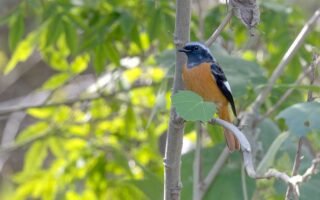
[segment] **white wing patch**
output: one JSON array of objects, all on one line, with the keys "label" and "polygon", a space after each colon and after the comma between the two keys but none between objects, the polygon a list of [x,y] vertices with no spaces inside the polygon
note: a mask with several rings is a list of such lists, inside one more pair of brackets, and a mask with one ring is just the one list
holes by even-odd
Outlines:
[{"label": "white wing patch", "polygon": [[225,81],[223,82],[226,87],[229,91],[231,94],[231,88],[229,83],[227,82],[229,81]]}]

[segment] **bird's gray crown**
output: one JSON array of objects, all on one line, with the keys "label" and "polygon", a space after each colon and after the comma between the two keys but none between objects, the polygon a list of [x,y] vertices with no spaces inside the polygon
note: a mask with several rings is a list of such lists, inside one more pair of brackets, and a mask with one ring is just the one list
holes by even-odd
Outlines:
[{"label": "bird's gray crown", "polygon": [[217,62],[210,51],[210,49],[203,44],[199,42],[188,42],[183,48],[178,50],[178,51],[183,52],[187,55],[188,59],[187,63],[187,67],[190,68],[194,67],[202,63],[207,62]]}]

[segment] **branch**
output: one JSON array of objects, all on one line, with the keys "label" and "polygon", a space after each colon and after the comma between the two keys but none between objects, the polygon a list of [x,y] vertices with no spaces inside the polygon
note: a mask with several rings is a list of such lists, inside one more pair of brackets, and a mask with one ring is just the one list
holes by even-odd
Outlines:
[{"label": "branch", "polygon": [[303,175],[297,175],[289,176],[285,173],[279,171],[275,169],[269,169],[265,174],[261,175],[257,174],[253,164],[252,156],[251,147],[246,137],[245,136],[237,127],[230,123],[220,119],[214,118],[210,120],[209,119],[208,123],[213,124],[217,123],[218,124],[229,130],[235,135],[239,142],[241,146],[241,150],[243,155],[243,158],[244,166],[249,177],[256,179],[263,179],[276,178],[284,182],[290,186],[299,194],[299,184],[306,181],[311,175],[316,173],[316,169],[319,162],[320,164],[320,156],[313,160],[312,164],[306,171]]},{"label": "branch", "polygon": [[[294,90],[294,88],[289,88],[291,89],[288,89],[272,107],[257,120],[259,122],[260,122],[264,119],[268,117],[277,110],[282,103],[289,97]],[[297,85],[301,84],[304,79],[311,71],[311,67],[305,71],[295,82],[294,84]]]},{"label": "branch", "polygon": [[[170,120],[167,134],[166,147],[164,162],[165,169],[164,176],[164,200],[180,200],[181,182],[180,172],[181,158],[181,153],[183,137],[184,124],[184,120],[178,120],[177,114],[174,108],[171,106],[170,115]],[[180,48],[189,40],[190,34],[191,4],[191,0],[176,0],[176,14],[175,31],[175,35],[174,40],[176,48]],[[178,89],[183,89],[182,75],[182,65],[186,63],[186,58],[181,52],[176,52],[176,58],[175,73],[173,83],[173,95]]]},{"label": "branch", "polygon": [[201,200],[200,181],[201,183],[201,156],[202,140],[203,130],[202,126],[200,122],[198,122],[198,128],[197,132],[196,145],[194,158],[193,169],[193,200]]},{"label": "branch", "polygon": [[2,109],[0,109],[0,116],[3,115],[7,115],[16,112],[20,111],[24,111],[31,108],[37,108],[52,107],[64,105],[71,105],[75,103],[82,102],[90,101],[95,100],[100,98],[104,98],[106,99],[114,97],[117,94],[121,92],[128,92],[132,90],[132,89],[136,89],[141,87],[152,86],[148,83],[144,84],[137,84],[132,86],[131,88],[120,91],[115,91],[109,94],[101,94],[101,93],[91,96],[84,98],[76,98],[65,100],[67,101],[48,103],[43,103],[32,105],[19,105],[15,107],[11,107]]},{"label": "branch", "polygon": [[216,177],[224,164],[229,156],[230,155],[229,151],[227,147],[225,147],[221,153],[219,157],[216,161],[215,163],[209,172],[207,176],[203,181],[201,185],[201,189],[202,193],[201,194],[201,198],[199,199],[202,199],[206,193],[209,188],[209,187]]},{"label": "branch", "polygon": [[[300,168],[301,158],[301,149],[303,141],[301,137],[299,139],[297,150],[293,167],[291,176],[292,175],[293,176],[298,174],[299,166]],[[289,185],[286,192],[286,196],[285,198],[286,200],[290,200],[291,195],[293,194],[295,199],[298,199],[298,195],[295,191],[293,187]]]},{"label": "branch", "polygon": [[257,112],[262,104],[265,100],[270,92],[271,92],[272,88],[279,76],[283,73],[284,69],[291,60],[299,48],[302,44],[305,38],[308,34],[313,28],[320,16],[320,9],[318,9],[308,21],[304,26],[294,41],[289,48],[276,68],[273,72],[272,76],[270,78],[267,86],[259,95],[253,104],[253,111],[257,113]]},{"label": "branch", "polygon": [[213,44],[218,37],[222,31],[224,29],[231,19],[233,15],[233,8],[230,8],[227,15],[220,25],[219,26],[213,33],[205,43],[205,45],[209,47],[210,46]]}]

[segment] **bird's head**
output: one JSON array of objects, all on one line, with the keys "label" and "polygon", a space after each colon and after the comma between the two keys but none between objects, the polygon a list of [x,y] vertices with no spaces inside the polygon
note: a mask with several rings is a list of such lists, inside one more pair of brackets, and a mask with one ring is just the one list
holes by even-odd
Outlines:
[{"label": "bird's head", "polygon": [[216,62],[215,58],[213,56],[208,47],[207,47],[203,44],[199,42],[189,42],[182,48],[177,50],[180,52],[184,52],[187,55],[188,59],[187,65],[189,69],[190,68],[194,67],[202,63],[207,62]]}]

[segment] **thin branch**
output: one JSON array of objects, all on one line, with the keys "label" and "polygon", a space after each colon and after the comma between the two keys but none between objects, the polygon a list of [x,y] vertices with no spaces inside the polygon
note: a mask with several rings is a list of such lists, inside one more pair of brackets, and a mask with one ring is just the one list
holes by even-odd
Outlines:
[{"label": "thin branch", "polygon": [[272,88],[276,81],[282,73],[283,73],[284,69],[291,60],[301,45],[308,34],[313,28],[320,16],[320,9],[318,9],[308,21],[304,26],[294,41],[289,48],[276,68],[273,72],[272,76],[270,78],[267,87],[259,94],[257,98],[253,104],[253,110],[256,114],[257,113],[260,107],[267,97],[270,92],[271,92]]},{"label": "thin branch", "polygon": [[213,33],[206,42],[205,41],[206,46],[211,46],[215,41],[221,33],[223,29],[224,29],[231,19],[233,15],[233,8],[230,8],[228,12],[226,17],[225,18],[219,26]]},{"label": "thin branch", "polygon": [[[181,162],[181,153],[183,137],[184,125],[184,120],[179,120],[176,113],[175,109],[171,106],[170,115],[170,120],[167,135],[164,163],[165,168],[164,173],[164,200],[180,200],[181,182],[180,172]],[[191,0],[176,0],[176,14],[175,31],[175,35],[174,42],[177,49],[182,47],[190,38],[190,31],[191,9]],[[176,56],[175,73],[173,83],[173,89],[172,94],[176,93],[178,89],[183,89],[182,72],[182,66],[186,63],[186,58],[181,52],[176,52]]]},{"label": "thin branch", "polygon": [[[294,90],[294,88],[289,88],[291,89],[288,89],[272,107],[257,120],[259,122],[260,122],[264,119],[268,117],[277,110],[282,103],[289,97]],[[298,85],[301,84],[305,77],[311,72],[311,68],[309,68],[295,81],[294,85]]]},{"label": "thin branch", "polygon": [[201,200],[200,181],[201,183],[201,156],[202,142],[203,128],[200,122],[198,122],[198,128],[197,132],[196,145],[194,158],[193,169],[193,200]]},{"label": "thin branch", "polygon": [[279,171],[275,169],[269,169],[265,174],[261,175],[257,174],[253,164],[253,160],[251,149],[251,147],[247,139],[243,133],[236,127],[232,124],[223,120],[215,118],[212,119],[208,121],[208,123],[213,124],[217,123],[218,124],[229,130],[235,135],[239,142],[241,146],[241,150],[243,155],[243,160],[244,166],[249,177],[256,179],[263,179],[276,178],[293,187],[294,191],[297,191],[297,194],[299,194],[299,184],[306,181],[311,175],[316,173],[316,169],[318,164],[320,161],[320,157],[317,157],[317,158],[313,160],[312,164],[306,171],[303,175],[299,175],[289,176],[285,173]]},{"label": "thin branch", "polygon": [[[320,59],[318,58],[320,58],[318,54],[314,53],[313,57],[313,61],[310,67],[311,72],[309,74],[310,85],[312,86],[314,84],[315,78],[315,72],[316,66],[320,63]],[[309,102],[313,101],[313,94],[312,90],[309,90],[308,93],[307,101]]]},{"label": "thin branch", "polygon": [[227,147],[225,147],[218,158],[213,166],[209,172],[207,176],[203,181],[201,185],[201,189],[202,193],[201,194],[201,198],[199,199],[202,199],[206,193],[209,188],[209,187],[216,177],[226,161],[230,154],[230,153]]},{"label": "thin branch", "polygon": [[83,98],[77,98],[69,99],[65,101],[60,102],[46,103],[45,104],[41,103],[36,105],[19,105],[15,107],[11,107],[3,109],[0,109],[0,116],[5,115],[11,114],[11,113],[20,111],[24,111],[31,108],[37,108],[52,107],[64,105],[71,105],[75,103],[80,103],[94,100],[102,98],[108,99],[114,97],[116,94],[124,92],[128,92],[133,89],[136,89],[141,87],[152,86],[148,83],[146,84],[138,84],[131,87],[131,88],[120,91],[115,91],[109,94],[95,94],[95,95]]},{"label": "thin branch", "polygon": [[241,180],[243,195],[243,199],[245,200],[249,200],[248,195],[246,180],[245,173],[245,169],[243,164],[242,163],[241,170]]},{"label": "thin branch", "polygon": [[[298,171],[300,167],[301,159],[301,150],[303,141],[301,137],[299,139],[297,150],[293,167],[291,176],[294,176],[298,174]],[[294,198],[297,199],[298,195],[294,190],[294,188],[293,187],[289,185],[286,192],[286,200],[290,200],[292,195],[294,195]]]},{"label": "thin branch", "polygon": [[202,4],[203,1],[199,0],[196,1],[198,9],[199,26],[198,36],[201,42],[202,41],[203,43],[204,37],[204,24],[205,20],[203,11]]}]

